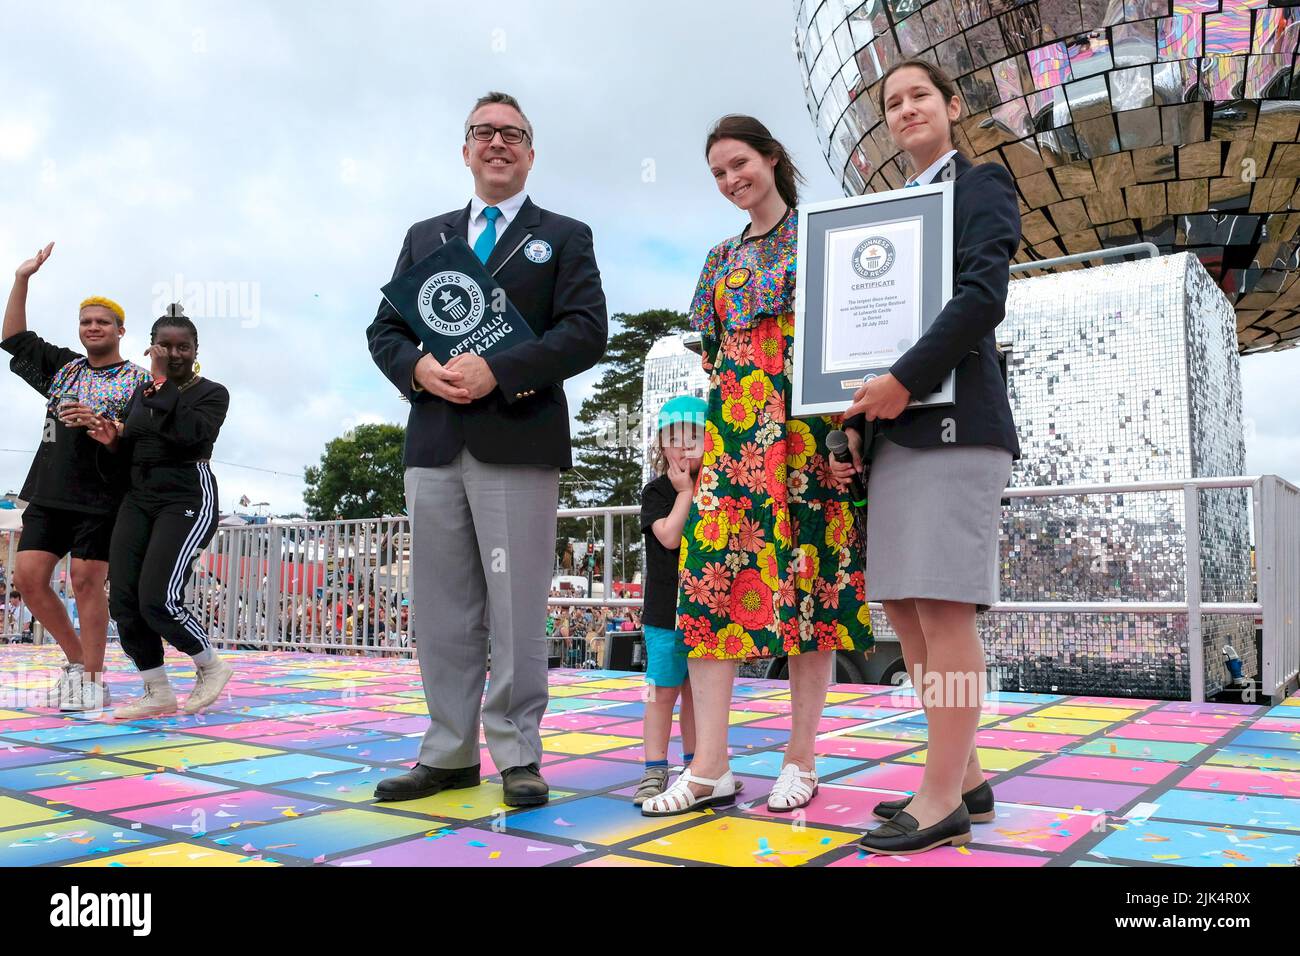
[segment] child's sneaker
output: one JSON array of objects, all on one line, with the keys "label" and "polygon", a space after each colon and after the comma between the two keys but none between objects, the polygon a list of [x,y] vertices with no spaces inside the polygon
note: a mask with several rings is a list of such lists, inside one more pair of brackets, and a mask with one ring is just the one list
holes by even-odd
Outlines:
[{"label": "child's sneaker", "polygon": [[633,802],[635,806],[640,806],[647,800],[664,792],[667,788],[670,771],[668,767],[648,767],[635,793]]}]

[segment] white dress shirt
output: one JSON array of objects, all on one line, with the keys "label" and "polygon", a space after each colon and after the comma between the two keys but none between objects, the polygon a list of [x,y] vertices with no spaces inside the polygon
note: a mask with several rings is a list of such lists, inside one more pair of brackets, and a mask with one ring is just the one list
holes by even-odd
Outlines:
[{"label": "white dress shirt", "polygon": [[[501,214],[496,223],[496,239],[499,240],[521,207],[527,196],[526,189],[499,203],[495,204]],[[487,219],[482,212],[489,204],[476,195],[471,200],[467,240],[472,249],[486,227]]]},{"label": "white dress shirt", "polygon": [[914,182],[920,185],[928,185],[939,171],[958,150],[954,148],[946,153],[918,175],[908,180],[908,184]]}]

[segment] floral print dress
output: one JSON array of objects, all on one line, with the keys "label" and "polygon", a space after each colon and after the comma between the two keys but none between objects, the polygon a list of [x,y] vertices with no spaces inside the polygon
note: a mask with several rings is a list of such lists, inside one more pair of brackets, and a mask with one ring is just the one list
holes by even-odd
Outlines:
[{"label": "floral print dress", "polygon": [[797,215],[792,209],[770,233],[750,239],[735,236],[714,247],[706,260],[691,307],[690,325],[702,334],[705,355],[712,363],[704,454],[680,552],[677,623],[691,656],[740,661],[814,651],[868,648],[873,642],[853,506],[832,479],[825,451],[825,434],[839,425],[839,417],[790,418],[791,345],[796,262]]}]

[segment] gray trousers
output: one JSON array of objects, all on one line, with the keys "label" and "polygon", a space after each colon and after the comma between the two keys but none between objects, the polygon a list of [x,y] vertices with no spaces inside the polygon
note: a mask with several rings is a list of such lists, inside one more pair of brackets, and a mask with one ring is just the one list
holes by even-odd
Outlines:
[{"label": "gray trousers", "polygon": [[[479,714],[492,760],[499,769],[541,762],[540,722],[548,701],[546,618],[556,543],[559,469],[548,466],[483,464],[464,448],[448,466],[406,469],[405,490],[412,531],[411,587],[412,626],[431,724],[421,743],[419,763],[453,770],[479,764]],[[489,643],[491,651],[491,676],[483,698]]]}]

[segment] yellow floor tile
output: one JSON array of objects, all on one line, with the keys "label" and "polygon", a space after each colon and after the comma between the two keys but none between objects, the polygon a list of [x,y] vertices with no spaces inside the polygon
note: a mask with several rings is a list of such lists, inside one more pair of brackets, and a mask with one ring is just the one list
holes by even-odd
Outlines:
[{"label": "yellow floor tile", "polygon": [[115,865],[138,868],[177,867],[279,867],[281,863],[264,860],[254,860],[241,853],[235,853],[193,843],[180,843],[156,847],[150,847],[115,855],[99,856],[94,859],[68,865],[68,867],[106,867]]},{"label": "yellow floor tile", "polygon": [[1112,721],[1083,720],[1034,717],[1019,717],[998,725],[998,729],[1031,731],[1041,733],[1066,734],[1084,736],[1090,735],[1111,725]]},{"label": "yellow floor tile", "polygon": [[1146,708],[1131,708],[1055,705],[1036,711],[1034,717],[1111,721],[1122,720]]},{"label": "yellow floor tile", "polygon": [[429,711],[425,701],[421,700],[408,703],[381,706],[372,709],[385,712],[419,715],[427,715]]},{"label": "yellow floor tile", "polygon": [[[382,805],[386,807],[436,817],[468,821],[481,819],[499,813],[507,813],[517,809],[506,806],[503,802],[503,786],[499,783],[484,782],[478,787],[443,791],[428,797]],[[554,801],[572,796],[572,792],[559,791],[552,789],[549,798]],[[508,829],[509,822],[507,817],[505,823]]]},{"label": "yellow floor tile", "polygon": [[375,681],[392,680],[393,674],[385,671],[374,671],[357,669],[353,670],[342,670],[336,671],[331,669],[327,671],[329,678],[337,680],[350,680],[367,679]]},{"label": "yellow floor tile", "polygon": [[542,742],[545,751],[564,754],[583,755],[630,746],[635,738],[620,736],[574,732],[567,732],[545,737]]},{"label": "yellow floor tile", "polygon": [[[1043,756],[1043,754],[1002,749],[977,747],[976,749],[981,766],[987,771],[1004,771],[1013,769]],[[898,758],[896,762],[924,764],[927,751],[923,749]]]},{"label": "yellow floor tile", "polygon": [[561,686],[582,688],[584,692],[593,691],[597,692],[613,690],[638,689],[644,684],[644,678],[612,678],[589,681]]},{"label": "yellow floor tile", "polygon": [[827,704],[832,705],[853,700],[858,700],[865,695],[862,693],[840,692],[828,692],[826,696]]},{"label": "yellow floor tile", "polygon": [[151,768],[164,767],[174,770],[283,753],[279,750],[227,741],[170,748],[115,754],[119,758],[145,764]]},{"label": "yellow floor tile", "polygon": [[62,816],[65,812],[61,808],[33,805],[11,797],[0,796],[0,827],[8,827],[24,825],[47,821]]},{"label": "yellow floor tile", "polygon": [[716,816],[695,826],[631,847],[636,851],[705,863],[732,866],[799,866],[858,838],[859,834],[807,826],[796,828],[791,823],[747,818]]}]

